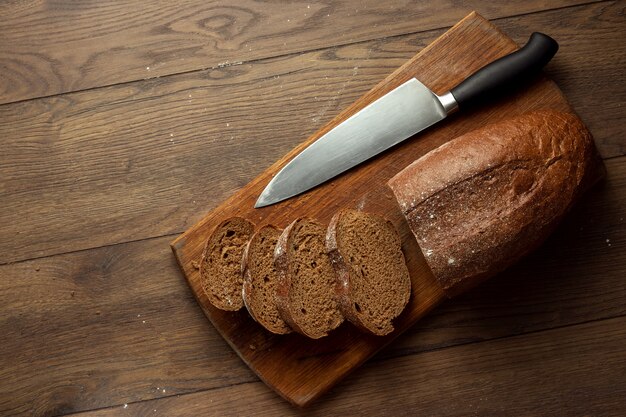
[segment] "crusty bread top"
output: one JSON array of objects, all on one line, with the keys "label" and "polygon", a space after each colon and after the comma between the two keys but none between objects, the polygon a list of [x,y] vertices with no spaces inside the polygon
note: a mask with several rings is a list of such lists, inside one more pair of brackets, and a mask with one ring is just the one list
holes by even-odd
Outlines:
[{"label": "crusty bread top", "polygon": [[601,163],[595,150],[592,137],[578,117],[572,114],[548,110],[524,114],[474,131],[455,139],[423,156],[392,178],[389,183],[433,273],[448,294],[456,294],[499,272],[539,245],[547,236],[580,193],[599,177]]}]

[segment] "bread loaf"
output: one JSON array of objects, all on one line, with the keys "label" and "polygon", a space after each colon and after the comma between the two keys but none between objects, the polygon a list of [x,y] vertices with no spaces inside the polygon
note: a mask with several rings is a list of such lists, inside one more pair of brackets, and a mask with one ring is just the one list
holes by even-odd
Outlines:
[{"label": "bread loaf", "polygon": [[466,134],[428,153],[394,176],[388,183],[416,238],[426,260],[438,282],[449,295],[455,295],[498,273],[541,244],[581,193],[602,176],[603,167],[595,149],[592,137],[579,118],[572,114],[548,110],[525,114]]},{"label": "bread loaf", "polygon": [[325,240],[326,228],[312,219],[295,219],[283,232],[279,238],[275,252],[275,265],[280,277],[276,291],[276,299],[278,310],[283,320],[295,331],[311,338],[317,339],[325,336],[343,322],[343,317],[339,309],[335,294],[335,273],[325,249]]},{"label": "bread loaf", "polygon": [[377,215],[349,209],[338,211],[330,222],[326,239],[328,252],[335,271],[338,284],[336,288],[340,308],[344,316],[352,323],[361,329],[377,335],[386,335],[394,330],[392,320],[400,314],[408,303],[411,292],[411,281],[402,250],[400,238],[392,223]]}]

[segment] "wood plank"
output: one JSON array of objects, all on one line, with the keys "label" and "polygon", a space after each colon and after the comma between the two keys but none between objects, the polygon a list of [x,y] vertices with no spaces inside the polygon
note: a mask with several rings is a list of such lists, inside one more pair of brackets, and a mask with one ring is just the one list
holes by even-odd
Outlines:
[{"label": "wood plank", "polygon": [[[624,69],[626,65],[626,51],[618,45],[626,38],[626,25],[617,24],[613,29],[611,22],[624,21],[624,0],[595,5],[586,10],[586,17],[576,14],[576,18],[566,18],[567,22],[560,20],[561,16],[565,17],[568,13],[550,12],[545,15],[545,19],[553,19],[553,23],[545,30],[557,37],[561,45],[556,58],[548,64],[547,71],[552,79],[558,84],[574,108],[600,143],[602,157],[611,157],[626,154],[626,138],[624,134],[624,111],[622,103],[626,102],[626,77]],[[508,33],[515,30],[521,22],[515,19],[503,21],[502,27]],[[612,36],[621,40],[614,43],[603,40]],[[599,112],[606,114],[601,120],[592,115]],[[530,23],[524,22],[524,26],[532,27]]]},{"label": "wood plank", "polygon": [[[626,362],[623,348],[626,341],[626,317],[612,319],[499,340],[473,344],[368,364],[328,397],[307,410],[306,414],[313,416],[344,415],[430,415],[445,416],[472,415],[589,415],[620,416],[626,411]],[[80,417],[136,416],[154,413],[173,417],[193,415],[244,415],[253,412],[255,416],[297,416],[303,414],[274,396],[260,383],[248,383],[225,388],[121,406],[79,414]]]},{"label": "wood plank", "polygon": [[497,18],[586,3],[582,0],[553,0],[548,7],[544,1],[513,2],[499,5],[472,0],[459,3],[451,0],[441,1],[425,6],[419,2],[366,0],[357,2],[344,0],[319,2],[301,1],[288,3],[241,0],[231,4],[227,2],[183,0],[164,2],[123,1],[119,2],[81,1],[80,6],[69,0],[50,2],[40,0],[25,2],[3,2],[0,6],[0,15],[12,18],[0,20],[0,103],[4,103],[207,68],[372,39],[449,26],[477,7],[488,18]]},{"label": "wood plank", "polygon": [[3,336],[0,353],[0,415],[49,415],[107,406],[112,401],[134,401],[222,386],[255,379],[199,312],[191,294],[178,276],[166,239],[162,238],[58,256],[34,261],[2,266],[0,270],[0,297],[1,301],[0,332]]},{"label": "wood plank", "polygon": [[[56,97],[0,106],[0,135],[4,146],[0,158],[0,263],[8,262],[181,232],[276,160],[442,33],[438,31],[378,40],[207,71],[151,80]],[[622,49],[623,13],[620,3],[603,3],[497,21],[517,42],[524,42],[531,30],[547,31],[560,41],[561,49],[549,67],[572,104],[594,133],[599,149],[605,157],[625,154],[624,97],[626,93],[626,76],[622,70],[626,52]],[[597,55],[599,46],[610,53]]]},{"label": "wood plank", "polygon": [[[0,266],[0,334],[4,335],[0,349],[0,415],[54,415],[183,394],[258,380],[237,357],[203,315],[179,272],[168,246],[170,238],[165,237]],[[596,188],[587,196],[543,248],[507,272],[467,294],[442,305],[375,357],[374,361],[392,364],[391,358],[416,352],[439,350],[446,347],[618,316],[626,314],[626,283],[622,277],[626,266],[626,192],[626,157],[607,161],[608,178],[606,184]],[[370,364],[348,381],[372,378]],[[397,369],[397,382],[410,378],[413,369]],[[279,403],[278,397],[265,387],[258,387],[262,395]],[[335,389],[336,395],[343,397],[352,382],[346,382]],[[368,398],[383,400],[382,394],[368,393]],[[322,397],[320,405],[330,400]]]}]

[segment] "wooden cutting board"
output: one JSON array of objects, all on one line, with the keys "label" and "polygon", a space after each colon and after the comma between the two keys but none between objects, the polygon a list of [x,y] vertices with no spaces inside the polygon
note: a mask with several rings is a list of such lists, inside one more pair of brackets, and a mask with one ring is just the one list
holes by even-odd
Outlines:
[{"label": "wooden cutting board", "polygon": [[[328,130],[369,103],[412,77],[416,77],[435,92],[441,94],[484,65],[518,48],[516,44],[497,28],[476,13],[471,13],[456,25],[381,82],[302,144],[290,152],[174,241],[171,246],[188,283],[209,320],[248,366],[269,386],[292,403],[305,406],[335,385],[340,380],[422,317],[446,297],[433,278],[409,229],[385,184],[395,174],[424,154],[459,135],[488,124],[534,109],[553,108],[567,111],[571,109],[556,85],[546,78],[541,78],[523,91],[491,105],[471,112],[459,113],[441,123],[377,157],[305,194],[268,207],[253,209],[254,203],[273,175],[289,160]],[[382,213],[394,223],[400,232],[412,280],[412,298],[405,311],[395,322],[396,332],[383,338],[363,334],[347,323],[322,340],[312,341],[296,334],[281,336],[270,334],[252,320],[244,309],[238,312],[225,312],[212,307],[202,290],[197,266],[205,241],[215,226],[227,217],[243,216],[259,226],[269,223],[284,227],[298,216],[309,216],[327,223],[338,208],[351,207]]]}]

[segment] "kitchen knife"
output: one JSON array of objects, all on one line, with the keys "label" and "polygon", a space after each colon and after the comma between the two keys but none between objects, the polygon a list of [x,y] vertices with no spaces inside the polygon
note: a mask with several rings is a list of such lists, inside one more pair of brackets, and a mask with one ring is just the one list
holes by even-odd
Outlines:
[{"label": "kitchen knife", "polygon": [[558,43],[546,34],[534,32],[524,47],[483,67],[446,93],[439,97],[414,77],[365,107],[322,136],[296,156],[276,174],[266,187],[255,204],[255,209],[276,203],[304,192],[355,166],[442,120],[455,111],[467,109],[517,88],[538,74],[558,50]]}]

